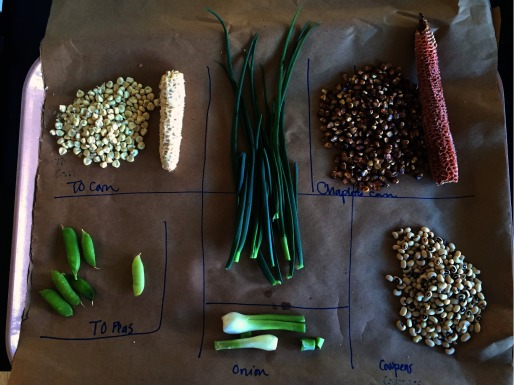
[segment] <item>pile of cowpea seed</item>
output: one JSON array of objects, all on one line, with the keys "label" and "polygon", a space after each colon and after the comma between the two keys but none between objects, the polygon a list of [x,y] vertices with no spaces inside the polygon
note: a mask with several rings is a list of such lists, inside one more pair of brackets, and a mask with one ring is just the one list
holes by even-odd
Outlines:
[{"label": "pile of cowpea seed", "polygon": [[420,105],[417,86],[403,77],[401,68],[387,63],[383,63],[378,66],[368,65],[358,70],[352,75],[344,73],[340,82],[331,90],[322,88],[320,107],[318,114],[321,125],[322,141],[327,149],[340,149],[334,160],[334,168],[330,174],[331,178],[340,179],[346,184],[351,184],[363,192],[380,189],[398,183],[400,174],[411,174],[417,179],[422,178],[427,163]]},{"label": "pile of cowpea seed", "polygon": [[393,247],[402,270],[402,276],[387,275],[386,279],[396,285],[393,294],[400,298],[401,308],[399,312],[400,318],[396,324],[400,331],[407,331],[416,344],[423,340],[429,347],[440,346],[445,349],[446,354],[454,354],[457,343],[469,341],[472,332],[479,333],[481,329],[480,323],[483,312],[487,305],[482,289],[482,283],[478,276],[481,271],[465,260],[464,256],[453,243],[448,243],[440,237],[435,235],[428,227],[422,227],[417,231],[407,227],[392,232],[395,242]]},{"label": "pile of cowpea seed", "polygon": [[145,87],[130,77],[125,78],[119,77],[115,82],[109,81],[86,92],[78,90],[73,103],[67,106],[60,104],[54,128],[50,130],[51,135],[56,136],[60,155],[64,155],[69,151],[82,158],[85,166],[98,162],[103,169],[110,165],[116,168],[120,167],[120,161],[133,162],[139,151],[145,148],[144,138],[148,130],[149,111],[153,110],[158,104],[158,100],[153,93],[151,87]]}]

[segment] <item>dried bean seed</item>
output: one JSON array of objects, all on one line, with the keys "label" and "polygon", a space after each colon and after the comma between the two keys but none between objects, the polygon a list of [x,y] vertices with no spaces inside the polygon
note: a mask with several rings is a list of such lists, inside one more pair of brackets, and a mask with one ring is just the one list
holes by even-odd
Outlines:
[{"label": "dried bean seed", "polygon": [[[324,90],[322,94],[319,113],[324,144],[324,148],[337,148],[341,153],[334,158],[335,167],[330,175],[334,178],[342,179],[343,183],[353,184],[363,192],[380,189],[399,182],[398,176],[402,174],[411,174],[418,179],[422,177],[427,164],[419,102],[416,86],[402,76],[400,67],[384,66],[367,66],[356,72],[353,76],[343,75],[343,82],[336,85],[334,90]],[[375,79],[370,84],[366,79]],[[381,68],[391,68],[387,72]]]},{"label": "dried bean seed", "polygon": [[[423,339],[428,346],[441,346],[447,354],[453,354],[458,343],[469,341],[472,332],[479,333],[481,329],[480,321],[482,311],[488,306],[482,291],[483,285],[478,277],[480,270],[467,261],[453,243],[449,243],[437,236],[427,226],[418,230],[407,228],[398,230],[391,233],[395,242],[392,248],[396,251],[403,275],[399,276],[388,274],[385,279],[395,283],[394,295],[400,298],[401,308],[399,312],[401,319],[397,321],[397,326],[400,331],[407,331],[415,343]],[[416,237],[423,235],[424,240],[420,242],[415,241]]]},{"label": "dried bean seed", "polygon": [[[115,167],[119,167],[118,163],[114,164],[94,155],[97,148],[102,148],[106,145],[124,145],[132,143],[143,128],[147,131],[150,115],[146,110],[153,110],[158,103],[150,103],[155,97],[150,87],[139,87],[139,83],[134,87],[121,78],[121,85],[118,81],[112,88],[106,86],[115,82],[107,82],[86,92],[80,90],[76,91],[76,97],[69,106],[60,105],[54,128],[50,130],[50,134],[57,137],[58,151],[62,156],[74,147],[73,152],[76,156],[83,157],[82,163],[87,166],[95,162],[106,168],[110,163]],[[144,150],[145,146],[142,136],[137,145],[140,150]],[[63,140],[76,138],[81,144],[75,148],[73,142]],[[132,154],[132,162],[137,154]],[[131,131],[124,129],[129,126]],[[121,160],[127,160],[123,156]]]},{"label": "dried bean seed", "polygon": [[455,349],[453,348],[446,348],[445,351],[446,354],[449,355],[453,355],[455,351]]}]

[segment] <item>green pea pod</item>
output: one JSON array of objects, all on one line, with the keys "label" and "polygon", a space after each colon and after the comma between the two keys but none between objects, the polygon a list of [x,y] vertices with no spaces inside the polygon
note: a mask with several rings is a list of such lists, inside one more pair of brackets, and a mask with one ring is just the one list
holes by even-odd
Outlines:
[{"label": "green pea pod", "polygon": [[51,273],[51,278],[57,290],[66,301],[71,305],[76,306],[81,303],[80,299],[77,293],[73,289],[65,277],[63,273],[54,270]]},{"label": "green pea pod", "polygon": [[86,280],[78,276],[75,280],[72,274],[66,274],[65,276],[67,280],[73,289],[80,295],[89,301],[93,302],[95,295],[94,289],[92,287]]},{"label": "green pea pod", "polygon": [[62,226],[62,234],[66,250],[68,263],[72,273],[76,280],[77,278],[78,271],[80,267],[80,254],[78,238],[73,228]]},{"label": "green pea pod", "polygon": [[59,314],[65,317],[69,317],[73,316],[73,310],[69,303],[68,303],[62,298],[60,294],[55,291],[51,289],[45,289],[41,291],[40,290],[40,294],[45,301]]},{"label": "green pea pod", "polygon": [[89,234],[82,229],[81,243],[84,260],[91,266],[97,269],[96,264],[96,258],[94,246],[92,238]]},{"label": "green pea pod", "polygon": [[134,296],[139,296],[143,292],[145,284],[144,266],[141,258],[141,254],[139,254],[133,259],[132,266],[133,290]]}]

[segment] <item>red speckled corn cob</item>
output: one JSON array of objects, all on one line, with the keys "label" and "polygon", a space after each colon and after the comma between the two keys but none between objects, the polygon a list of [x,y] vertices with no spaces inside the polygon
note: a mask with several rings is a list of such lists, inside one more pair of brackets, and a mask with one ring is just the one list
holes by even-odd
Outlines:
[{"label": "red speckled corn cob", "polygon": [[416,64],[418,77],[420,98],[423,116],[423,121],[429,164],[433,178],[437,185],[458,182],[458,172],[457,157],[450,129],[439,68],[436,40],[424,16],[420,13],[418,29],[415,34],[415,48]]}]

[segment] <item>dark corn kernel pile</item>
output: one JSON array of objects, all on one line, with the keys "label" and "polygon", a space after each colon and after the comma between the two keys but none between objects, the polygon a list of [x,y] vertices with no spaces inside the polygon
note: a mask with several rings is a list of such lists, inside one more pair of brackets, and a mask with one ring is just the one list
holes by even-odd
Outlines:
[{"label": "dark corn kernel pile", "polygon": [[333,179],[341,179],[343,183],[352,185],[364,192],[376,190],[398,183],[400,174],[411,174],[417,179],[422,178],[427,166],[421,111],[417,86],[402,76],[401,68],[387,63],[383,63],[378,66],[368,65],[356,71],[354,75],[342,74],[342,81],[331,90],[322,89],[320,109],[318,114],[323,135],[322,140],[326,149],[339,149],[334,161],[334,167],[330,175]]}]

